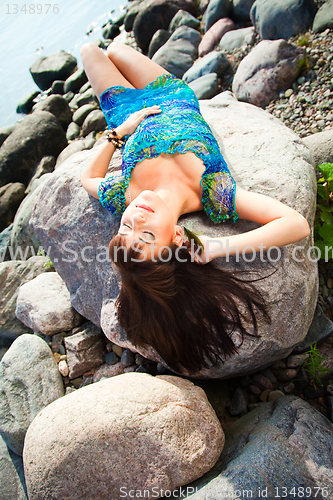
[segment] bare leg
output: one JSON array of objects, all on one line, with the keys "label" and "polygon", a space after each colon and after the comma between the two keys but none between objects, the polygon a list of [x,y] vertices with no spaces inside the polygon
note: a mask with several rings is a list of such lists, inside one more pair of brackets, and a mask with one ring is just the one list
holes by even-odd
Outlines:
[{"label": "bare leg", "polygon": [[126,79],[116,66],[97,45],[90,43],[85,43],[81,49],[81,57],[84,68],[88,78],[97,97],[110,87],[119,85],[130,88],[134,88],[132,84]]},{"label": "bare leg", "polygon": [[156,80],[156,78],[164,74],[168,74],[168,71],[165,70],[159,65],[141,53],[129,46],[115,42],[112,42],[107,49],[107,56],[114,64],[122,74],[135,88],[142,89],[149,83]]}]

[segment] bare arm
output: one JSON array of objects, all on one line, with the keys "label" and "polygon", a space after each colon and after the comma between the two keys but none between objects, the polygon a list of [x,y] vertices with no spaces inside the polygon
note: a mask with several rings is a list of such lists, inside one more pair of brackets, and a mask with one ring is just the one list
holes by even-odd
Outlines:
[{"label": "bare arm", "polygon": [[[107,141],[98,150],[98,151],[84,172],[81,178],[82,185],[90,195],[98,199],[98,189],[100,184],[105,178],[110,162],[115,150],[115,146],[111,142]],[[122,137],[132,134],[143,119],[152,114],[155,114],[161,112],[159,106],[151,106],[153,107],[143,109],[134,113],[121,125],[114,130]]]},{"label": "bare arm", "polygon": [[237,248],[240,255],[243,250],[247,253],[254,251],[264,250],[274,246],[280,247],[298,241],[308,236],[310,232],[309,226],[305,218],[295,210],[280,202],[270,197],[245,190],[237,185],[235,198],[236,210],[240,218],[253,221],[263,225],[259,228],[240,234],[231,236],[214,238],[209,238],[205,236],[201,238],[204,245],[204,251],[201,255],[202,263],[208,262],[217,257],[225,257],[228,242],[228,255],[237,254]]},{"label": "bare arm", "polygon": [[112,157],[115,150],[115,146],[110,141],[105,141],[105,144],[99,148],[97,152],[90,163],[83,173],[81,180],[82,185],[89,194],[94,197],[98,199],[98,188],[100,184],[104,179],[106,174]]}]

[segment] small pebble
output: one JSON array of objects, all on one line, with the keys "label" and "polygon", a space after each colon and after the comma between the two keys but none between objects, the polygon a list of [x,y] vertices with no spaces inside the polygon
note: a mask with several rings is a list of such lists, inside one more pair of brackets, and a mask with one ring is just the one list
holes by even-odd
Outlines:
[{"label": "small pebble", "polygon": [[290,383],[283,387],[283,389],[286,394],[290,394],[294,391],[295,387],[295,384],[292,382],[290,382]]},{"label": "small pebble", "polygon": [[156,367],[157,371],[159,374],[163,374],[168,372],[168,370],[163,364],[159,362]]},{"label": "small pebble", "polygon": [[61,344],[62,344],[63,338],[62,334],[60,333],[52,336],[52,351],[58,353],[59,353],[59,349]]},{"label": "small pebble", "polygon": [[122,354],[121,357],[121,361],[124,367],[129,367],[135,363],[135,356],[133,352],[129,349],[125,349]]},{"label": "small pebble", "polygon": [[87,377],[83,378],[83,380],[79,387],[80,388],[84,387],[93,383],[93,377],[94,376],[90,375]]},{"label": "small pebble", "polygon": [[280,360],[275,362],[274,362],[272,366],[270,367],[277,370],[285,369],[286,368],[286,364],[285,361]]},{"label": "small pebble", "polygon": [[71,380],[72,385],[77,389],[80,387],[83,381],[83,378],[81,377],[74,379]]},{"label": "small pebble", "polygon": [[277,380],[275,376],[270,368],[266,368],[266,369],[260,371],[260,374],[264,376],[270,380],[272,384],[274,384],[278,381]]},{"label": "small pebble", "polygon": [[135,364],[139,366],[139,365],[143,364],[146,360],[145,359],[142,355],[138,354],[136,354],[135,357]]},{"label": "small pebble", "polygon": [[268,402],[273,402],[283,396],[285,396],[283,392],[279,390],[273,390],[275,391],[271,391],[268,397]]},{"label": "small pebble", "polygon": [[294,355],[290,355],[287,359],[287,367],[290,368],[297,368],[300,364],[304,360],[309,358],[309,354],[305,353],[304,354]]},{"label": "small pebble", "polygon": [[147,363],[143,363],[137,367],[135,371],[141,373],[151,373],[152,369],[152,365],[151,365]]},{"label": "small pebble", "polygon": [[270,389],[270,391],[273,387],[273,386],[270,380],[266,377],[260,374],[255,374],[252,378],[253,382],[257,383],[255,384],[257,385],[263,389]]},{"label": "small pebble", "polygon": [[62,345],[59,346],[59,351],[58,351],[60,355],[66,355],[66,351],[64,346]]},{"label": "small pebble", "polygon": [[242,389],[238,387],[234,392],[231,401],[229,408],[228,407],[229,413],[233,416],[237,416],[247,412],[247,406],[243,391]]},{"label": "small pebble", "polygon": [[124,371],[125,373],[132,372],[136,371],[137,367],[137,365],[131,365],[133,366],[129,366],[124,369]]},{"label": "small pebble", "polygon": [[121,358],[122,355],[124,350],[122,347],[115,344],[114,344],[112,348],[113,352],[115,352],[115,354],[119,357],[117,358]]},{"label": "small pebble", "polygon": [[58,365],[58,369],[60,373],[63,377],[67,377],[69,373],[69,368],[67,362],[64,360],[60,360]]},{"label": "small pebble", "polygon": [[251,392],[255,395],[260,395],[261,391],[260,388],[255,385],[251,384],[252,385],[248,385],[250,386],[248,387]]},{"label": "small pebble", "polygon": [[108,342],[106,345],[106,348],[107,352],[111,352],[113,349],[113,344],[112,342]]},{"label": "small pebble", "polygon": [[272,389],[265,389],[260,395],[260,400],[263,402],[267,402],[269,394],[270,394],[271,390]]},{"label": "small pebble", "polygon": [[282,382],[287,382],[291,379],[295,378],[297,375],[297,371],[296,369],[288,368],[289,369],[280,370],[278,374],[278,379]]},{"label": "small pebble", "polygon": [[66,387],[65,395],[67,395],[76,391],[77,389],[74,388],[76,387],[68,386],[70,387]]},{"label": "small pebble", "polygon": [[106,364],[107,363],[109,365],[113,365],[115,364],[120,360],[114,351],[112,351],[105,354],[104,359]]},{"label": "small pebble", "polygon": [[61,359],[61,355],[59,353],[55,352],[56,353],[53,353],[55,359],[57,363],[59,363]]}]

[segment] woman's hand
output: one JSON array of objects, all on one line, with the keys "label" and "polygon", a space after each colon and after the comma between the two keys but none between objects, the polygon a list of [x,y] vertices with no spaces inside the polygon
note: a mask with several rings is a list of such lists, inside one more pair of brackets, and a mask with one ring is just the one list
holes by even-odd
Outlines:
[{"label": "woman's hand", "polygon": [[133,113],[129,117],[125,122],[115,129],[118,134],[122,137],[133,134],[136,129],[141,122],[146,118],[151,115],[160,113],[162,111],[158,105],[153,105],[155,106],[145,108]]},{"label": "woman's hand", "polygon": [[193,240],[189,241],[188,239],[185,243],[186,248],[187,247],[190,254],[196,263],[201,264],[205,264],[213,260],[217,256],[216,254],[220,247],[219,241],[218,243],[215,238],[210,237],[203,235],[198,235],[199,240],[202,244],[202,247],[198,246]]}]

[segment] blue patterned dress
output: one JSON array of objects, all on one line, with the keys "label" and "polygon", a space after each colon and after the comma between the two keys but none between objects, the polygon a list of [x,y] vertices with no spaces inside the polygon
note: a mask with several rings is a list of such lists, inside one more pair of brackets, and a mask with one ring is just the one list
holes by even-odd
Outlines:
[{"label": "blue patterned dress", "polygon": [[231,218],[235,223],[238,218],[235,206],[235,182],[220,151],[218,144],[211,131],[200,112],[198,101],[194,93],[186,83],[169,73],[161,76],[142,89],[132,89],[119,86],[112,87],[104,91],[100,97],[100,104],[106,119],[109,128],[115,128],[121,124],[133,113],[145,107],[159,105],[162,110],[160,114],[149,116],[141,122],[134,133],[128,137],[122,149],[122,176],[109,177],[100,184],[98,193],[101,204],[115,215],[121,216],[125,208],[125,192],[131,178],[131,172],[137,163],[147,159],[156,157],[163,153],[170,154],[192,152],[204,162],[205,170],[201,179],[201,186],[203,187],[202,202],[204,210],[213,221],[218,223]]}]

